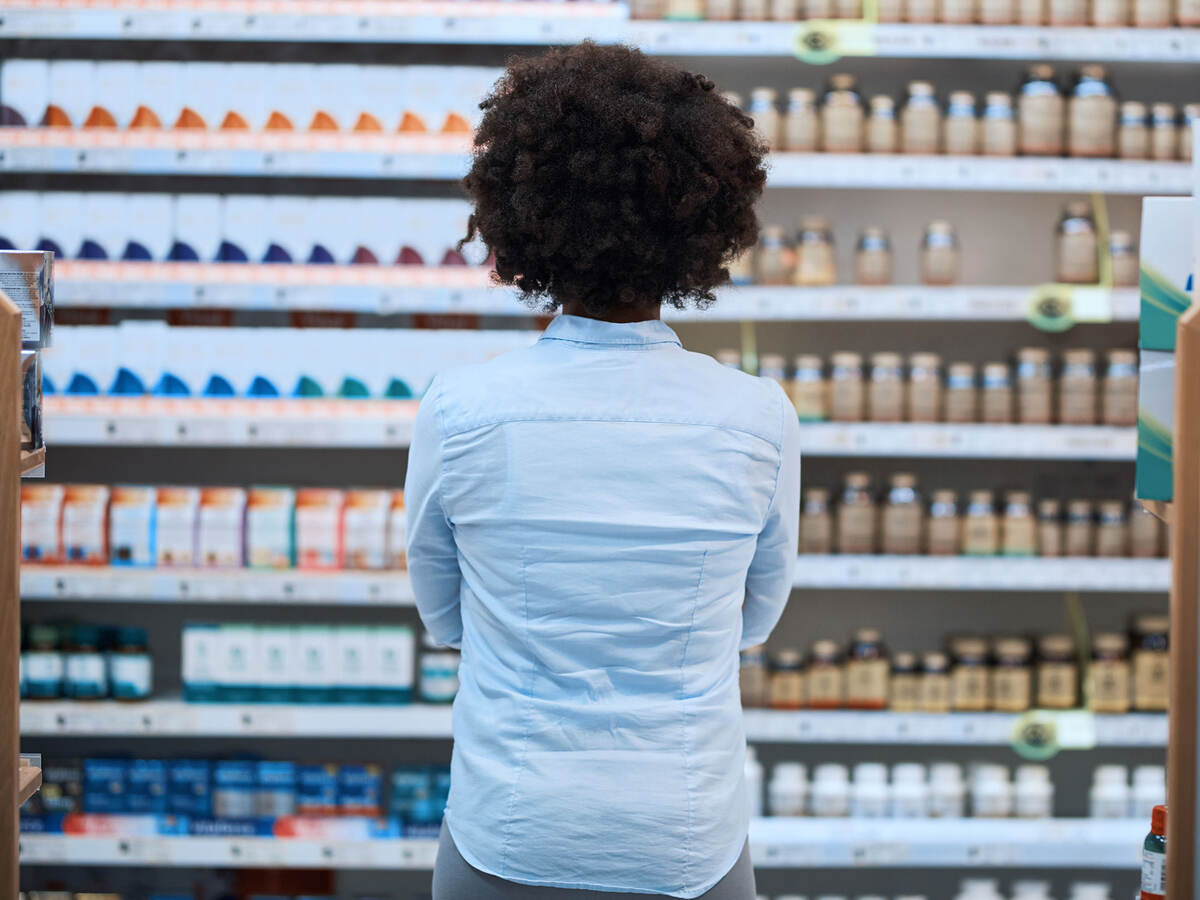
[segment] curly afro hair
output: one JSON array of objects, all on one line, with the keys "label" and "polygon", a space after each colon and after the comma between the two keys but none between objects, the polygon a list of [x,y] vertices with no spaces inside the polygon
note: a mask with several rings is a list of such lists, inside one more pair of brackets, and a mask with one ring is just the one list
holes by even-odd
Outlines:
[{"label": "curly afro hair", "polygon": [[689,301],[702,308],[714,301],[713,288],[728,281],[727,264],[757,241],[758,227],[754,206],[765,184],[764,146],[752,130],[752,120],[721,96],[707,78],[684,71],[625,46],[599,46],[589,41],[535,58],[514,58],[481,107],[485,112],[476,135],[473,165],[463,184],[474,205],[466,240],[479,235],[495,256],[497,281],[517,287],[526,301],[550,311],[566,302],[578,302],[594,318],[666,302],[682,309]]}]

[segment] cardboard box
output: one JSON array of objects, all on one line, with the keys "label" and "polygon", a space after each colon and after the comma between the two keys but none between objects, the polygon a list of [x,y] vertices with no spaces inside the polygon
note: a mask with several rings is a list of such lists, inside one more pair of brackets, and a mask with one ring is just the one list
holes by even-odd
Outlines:
[{"label": "cardboard box", "polygon": [[21,311],[22,348],[28,350],[38,349],[50,345],[53,317],[53,253],[48,251],[0,250],[0,289]]},{"label": "cardboard box", "polygon": [[1143,199],[1143,210],[1140,249],[1139,282],[1141,301],[1139,327],[1139,347],[1147,350],[1174,351],[1176,339],[1176,326],[1179,316],[1191,305],[1190,280],[1195,267],[1193,232],[1194,214],[1191,197],[1148,197]]}]

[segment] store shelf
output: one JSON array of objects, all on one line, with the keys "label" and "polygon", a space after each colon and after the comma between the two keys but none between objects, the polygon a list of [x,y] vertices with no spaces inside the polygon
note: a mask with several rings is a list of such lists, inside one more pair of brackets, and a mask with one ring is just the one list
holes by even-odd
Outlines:
[{"label": "store shelf", "polygon": [[799,557],[794,582],[795,587],[809,589],[871,589],[894,590],[925,589],[932,590],[1050,592],[1071,591],[1137,593],[1167,593],[1170,582],[1169,561],[1161,559],[958,557],[836,556],[807,555]]},{"label": "store shelf", "polygon": [[50,566],[26,564],[20,570],[22,601],[64,600],[124,603],[131,602],[273,604],[300,605],[306,604],[404,606],[413,606],[412,588],[407,574],[399,572],[346,571],[330,572],[291,570],[274,572],[243,569],[140,569],[123,567]]},{"label": "store shelf", "polygon": [[18,769],[17,802],[18,806],[22,805],[39,790],[42,783],[42,771],[39,767],[22,765]]},{"label": "store shelf", "polygon": [[[1146,824],[1139,820],[955,820],[809,819],[766,818],[751,821],[750,848],[756,868],[994,868],[1134,870],[1138,865]],[[389,839],[354,841],[227,837],[108,836],[104,837],[23,834],[20,841],[22,865],[132,865],[174,867],[257,867],[346,869],[429,869],[436,858],[436,841]]]},{"label": "store shelf", "polygon": [[813,456],[863,456],[1019,459],[1134,460],[1136,453],[1136,433],[1133,428],[1070,426],[849,423],[801,424],[801,445],[803,454]]},{"label": "store shelf", "polygon": [[[175,700],[153,700],[135,704],[109,702],[27,701],[21,705],[20,732],[27,737],[90,737],[99,735],[129,737],[305,737],[450,739],[452,732],[449,706],[380,706],[292,704],[190,704]],[[958,746],[1011,746],[1016,739],[1021,716],[993,713],[916,714],[881,711],[787,711],[754,709],[744,712],[747,740],[760,743],[880,744]],[[1083,719],[1070,724],[1074,733],[1084,732],[1088,740],[1072,742],[1074,747],[1165,747],[1167,718],[1157,714],[1094,716],[1073,712],[1069,715]]]},{"label": "store shelf", "polygon": [[[65,173],[94,172],[151,175],[165,174],[451,180],[461,178],[469,164],[469,137],[460,135],[375,135],[299,132],[246,133],[202,131],[161,132],[6,128],[4,147],[0,152],[0,171]],[[1189,194],[1191,166],[1183,162],[1069,159],[1042,157],[970,157],[895,155],[773,153],[768,172],[768,186],[781,188],[926,189],[1018,192],[1099,192],[1137,194]]]}]

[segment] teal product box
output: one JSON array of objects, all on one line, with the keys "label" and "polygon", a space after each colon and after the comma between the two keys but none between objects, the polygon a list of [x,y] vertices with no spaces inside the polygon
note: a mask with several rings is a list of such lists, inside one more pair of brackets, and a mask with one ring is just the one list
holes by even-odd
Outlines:
[{"label": "teal product box", "polygon": [[130,764],[128,774],[128,811],[133,814],[165,814],[167,810],[167,774],[165,761],[160,760],[133,760]]},{"label": "teal product box", "polygon": [[1143,199],[1140,245],[1139,284],[1140,294],[1139,347],[1146,350],[1174,351],[1176,341],[1176,327],[1179,316],[1192,304],[1189,281],[1195,269],[1195,249],[1193,245],[1193,202],[1191,197],[1148,197]]},{"label": "teal product box", "polygon": [[1143,350],[1140,354],[1138,391],[1138,438],[1136,472],[1136,496],[1143,500],[1170,501],[1173,496],[1173,443],[1175,392],[1175,353],[1168,351]]},{"label": "teal product box", "polygon": [[295,657],[293,668],[296,700],[303,703],[326,704],[335,700],[335,655],[334,627],[322,625],[300,625],[295,628],[295,644],[293,650]]},{"label": "teal product box", "polygon": [[372,631],[369,645],[370,655],[368,667],[372,701],[377,703],[395,705],[409,704],[413,701],[415,673],[415,640],[413,630],[406,626],[389,626],[376,626]]},{"label": "teal product box", "polygon": [[236,623],[221,625],[219,643],[221,652],[216,670],[218,701],[233,703],[253,702],[257,699],[259,687],[258,629],[253,625]]},{"label": "teal product box", "polygon": [[188,702],[215,702],[220,699],[218,671],[222,654],[222,630],[220,625],[208,623],[186,623],[182,630],[181,673],[183,699]]},{"label": "teal product box", "polygon": [[334,674],[335,698],[338,703],[365,704],[373,700],[372,679],[370,673],[370,663],[377,640],[373,630],[366,626],[337,626],[332,628],[332,637],[334,656]]},{"label": "teal product box", "polygon": [[402,766],[393,770],[390,781],[390,795],[387,813],[407,825],[421,822],[429,807],[434,790],[432,772],[428,767],[416,766]]},{"label": "teal product box", "polygon": [[296,629],[290,626],[267,625],[257,627],[258,676],[255,696],[259,702],[272,703],[289,703],[294,699]]},{"label": "teal product box", "polygon": [[167,763],[167,809],[171,815],[198,817],[212,816],[211,784],[211,763],[206,760],[175,760]]}]

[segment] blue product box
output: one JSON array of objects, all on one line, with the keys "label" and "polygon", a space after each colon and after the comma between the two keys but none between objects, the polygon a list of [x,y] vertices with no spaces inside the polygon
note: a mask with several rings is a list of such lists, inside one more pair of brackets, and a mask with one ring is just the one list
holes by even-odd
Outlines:
[{"label": "blue product box", "polygon": [[162,814],[167,812],[167,781],[166,764],[160,760],[135,760],[130,763],[128,779],[129,812],[134,813],[147,813]]},{"label": "blue product box", "polygon": [[211,764],[206,760],[179,760],[167,762],[167,808],[171,814],[203,817],[212,815],[211,784]]},{"label": "blue product box", "polygon": [[387,812],[407,825],[416,821],[417,806],[424,808],[428,802],[433,790],[432,772],[427,767],[409,766],[395,768],[391,776],[391,792]]},{"label": "blue product box", "polygon": [[213,815],[219,819],[243,819],[252,818],[255,813],[255,790],[257,779],[257,762],[249,760],[219,760],[214,764],[212,801]]},{"label": "blue product box", "polygon": [[338,813],[339,777],[339,767],[335,765],[320,765],[304,764],[297,766],[297,779],[296,812],[301,815],[332,816]]},{"label": "blue product box", "polygon": [[82,808],[84,812],[97,813],[128,813],[128,777],[131,763],[127,760],[93,759],[84,759],[82,767],[83,777],[83,787]]},{"label": "blue product box", "polygon": [[283,761],[260,761],[257,765],[256,816],[275,817],[291,815],[295,812],[297,789],[297,768],[294,763]]},{"label": "blue product box", "polygon": [[383,802],[384,784],[382,769],[376,765],[347,765],[340,766],[338,803],[339,811],[341,815],[377,817],[383,815]]}]

